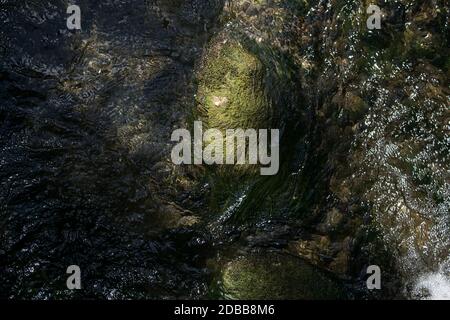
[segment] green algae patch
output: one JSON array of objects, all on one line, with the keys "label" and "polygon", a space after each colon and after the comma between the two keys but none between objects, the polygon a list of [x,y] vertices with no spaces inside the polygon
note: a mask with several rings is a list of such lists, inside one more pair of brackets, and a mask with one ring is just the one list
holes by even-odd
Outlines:
[{"label": "green algae patch", "polygon": [[276,253],[252,253],[252,254],[234,259],[226,265],[222,275],[222,286],[225,297],[231,299],[248,299],[252,300],[267,299],[316,299],[320,300],[335,299],[343,299],[345,296],[343,289],[337,280],[333,279],[324,272],[318,269],[301,259],[288,255]]},{"label": "green algae patch", "polygon": [[262,63],[256,55],[251,52],[236,40],[219,39],[212,47],[207,54],[198,78],[199,83],[198,88],[199,115],[208,127],[222,129],[222,130],[240,128],[268,128],[270,123],[271,105],[264,87],[264,68]]},{"label": "green algae patch", "polygon": [[[278,83],[278,81],[270,81],[275,77],[273,63],[268,64],[264,59],[261,48],[247,38],[234,32],[225,32],[220,34],[212,40],[197,71],[197,107],[193,113],[194,119],[202,121],[204,130],[213,128],[221,131],[224,137],[228,129],[267,129],[278,128],[279,120],[275,115],[273,94],[268,87],[273,83]],[[261,164],[250,164],[246,158],[246,163],[233,166],[227,165],[209,166],[205,172],[212,189],[210,204],[214,211],[219,211],[232,205],[235,194],[242,190],[247,184],[251,184],[254,179],[259,176]],[[228,155],[226,146],[229,141],[225,138],[224,145],[224,158]],[[246,141],[247,152],[248,146]]]}]

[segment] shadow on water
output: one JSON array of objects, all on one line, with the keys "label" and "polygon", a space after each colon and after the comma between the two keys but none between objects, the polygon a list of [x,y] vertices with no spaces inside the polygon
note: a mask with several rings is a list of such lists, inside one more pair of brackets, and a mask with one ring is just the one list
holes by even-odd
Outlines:
[{"label": "shadow on water", "polygon": [[[2,50],[0,77],[1,160],[0,223],[0,270],[2,281],[0,289],[2,297],[33,298],[150,298],[199,297],[205,292],[207,274],[201,263],[205,242],[203,233],[188,227],[166,232],[153,229],[152,214],[165,203],[177,202],[182,195],[165,194],[163,183],[166,173],[163,160],[169,153],[170,134],[174,127],[182,125],[183,118],[190,110],[195,89],[191,83],[194,66],[221,10],[221,1],[185,1],[182,6],[177,1],[130,1],[77,1],[81,9],[82,32],[69,32],[66,27],[66,1],[3,1],[0,7]],[[82,268],[83,293],[65,291],[66,268],[74,263]]]}]

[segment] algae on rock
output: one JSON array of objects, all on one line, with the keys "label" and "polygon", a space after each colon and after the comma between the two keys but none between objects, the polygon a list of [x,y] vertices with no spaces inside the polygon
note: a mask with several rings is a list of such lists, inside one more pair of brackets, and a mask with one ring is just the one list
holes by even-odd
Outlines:
[{"label": "algae on rock", "polygon": [[267,128],[270,122],[271,104],[264,87],[264,67],[258,57],[235,39],[219,39],[209,51],[199,75],[198,100],[201,106],[199,110],[208,127],[221,129],[252,128]]},{"label": "algae on rock", "polygon": [[314,267],[303,260],[295,257],[279,253],[261,252],[263,253],[252,253],[246,256],[238,257],[227,264],[222,276],[222,284],[225,297],[231,299],[248,299],[252,300],[261,299],[345,299],[342,288],[338,281],[332,278],[322,271]]}]

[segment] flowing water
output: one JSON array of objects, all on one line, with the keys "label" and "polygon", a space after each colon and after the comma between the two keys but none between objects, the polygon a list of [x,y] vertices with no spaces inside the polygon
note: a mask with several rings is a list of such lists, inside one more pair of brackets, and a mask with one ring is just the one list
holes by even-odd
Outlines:
[{"label": "flowing water", "polygon": [[[0,297],[42,299],[91,298],[156,298],[263,297],[257,292],[240,292],[245,280],[235,289],[234,268],[250,274],[269,260],[281,261],[287,275],[277,282],[289,284],[291,271],[299,266],[307,274],[338,283],[348,298],[449,298],[450,286],[449,53],[449,8],[445,1],[377,1],[386,13],[382,31],[366,30],[365,1],[235,0],[139,0],[75,1],[81,8],[82,31],[69,31],[66,26],[68,1],[0,0]],[[250,169],[210,168],[199,166],[174,166],[170,161],[172,130],[191,126],[193,117],[203,117],[212,124],[247,123],[256,127],[274,127],[282,129],[280,174],[261,178]],[[365,290],[366,268],[373,263],[383,270],[383,289],[377,293]],[[82,291],[66,290],[66,267],[75,264],[82,268]],[[236,104],[223,112],[210,112],[207,101],[219,94]],[[328,292],[342,292],[323,280]],[[283,268],[271,265],[268,270],[283,274]],[[257,108],[250,116],[241,106]],[[310,281],[296,275],[293,281]],[[289,289],[293,296],[305,294]],[[224,77],[223,70],[235,70]]]}]

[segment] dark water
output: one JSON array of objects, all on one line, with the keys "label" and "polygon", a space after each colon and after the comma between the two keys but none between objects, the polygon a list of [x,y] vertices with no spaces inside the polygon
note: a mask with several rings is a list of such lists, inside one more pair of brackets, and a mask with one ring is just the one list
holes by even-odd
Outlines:
[{"label": "dark water", "polygon": [[1,37],[0,97],[1,141],[1,212],[1,236],[0,265],[2,277],[0,293],[4,297],[36,298],[65,297],[65,270],[69,264],[78,264],[84,271],[85,291],[82,296],[115,298],[128,297],[196,297],[204,294],[206,274],[201,263],[205,240],[202,234],[189,229],[159,237],[151,235],[152,223],[146,214],[167,198],[158,181],[165,175],[155,166],[166,154],[171,131],[188,111],[190,101],[182,101],[182,97],[193,96],[192,71],[221,6],[213,3],[157,4],[151,1],[78,1],[82,11],[82,32],[69,32],[66,27],[66,1],[2,1],[0,5]]},{"label": "dark water", "polygon": [[[350,297],[363,298],[374,297],[363,290],[365,266],[380,263],[390,272],[381,297],[410,297],[419,272],[448,275],[449,248],[448,117],[448,9],[442,2],[407,5],[401,1],[390,4],[381,1],[388,13],[387,28],[379,33],[367,34],[360,1],[262,1],[263,5],[249,6],[244,1],[198,0],[139,0],[75,1],[81,8],[82,31],[69,31],[66,26],[67,1],[0,1],[0,298],[52,299],[57,298],[200,298],[221,296],[217,274],[230,257],[265,249],[296,255],[331,273],[343,283]],[[270,75],[265,83],[279,113],[276,121],[282,128],[282,165],[277,178],[228,179],[207,169],[177,168],[169,163],[172,130],[188,126],[197,103],[198,70],[210,44],[218,34],[250,43]],[[83,273],[83,291],[66,290],[66,267],[79,264]],[[409,33],[407,18],[412,20],[413,32]]]}]

